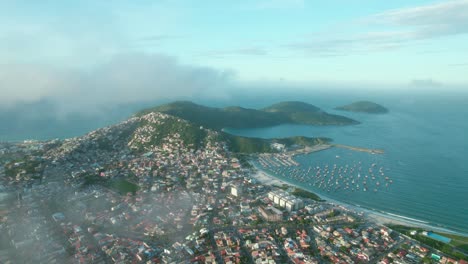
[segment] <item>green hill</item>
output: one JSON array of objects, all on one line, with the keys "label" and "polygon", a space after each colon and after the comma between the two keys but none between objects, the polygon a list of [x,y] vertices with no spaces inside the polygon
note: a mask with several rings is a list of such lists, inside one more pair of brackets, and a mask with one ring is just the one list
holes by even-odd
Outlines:
[{"label": "green hill", "polygon": [[329,114],[312,105],[301,102],[282,102],[260,110],[237,107],[216,108],[199,105],[192,102],[184,101],[179,101],[172,103],[163,105],[141,111],[136,115],[141,115],[152,112],[160,112],[176,116],[202,126],[213,129],[219,130],[223,128],[251,128],[266,127],[284,124],[332,125],[345,125],[358,124],[359,122],[343,116]]},{"label": "green hill", "polygon": [[[190,146],[197,149],[206,145],[207,143],[222,142],[226,143],[230,151],[237,153],[264,153],[277,152],[270,145],[275,142],[283,144],[287,146],[297,145],[304,146],[311,146],[323,143],[327,143],[332,140],[325,138],[318,138],[296,137],[277,139],[270,139],[252,138],[237,136],[219,131],[214,131],[200,126],[188,121],[169,115],[162,115],[154,117],[157,113],[149,118],[142,116],[143,120],[139,121],[138,125],[131,137],[135,140],[131,140],[129,146],[138,153],[143,153],[150,150],[154,146],[161,145],[168,136],[178,134],[185,145]],[[145,140],[136,140],[141,138]]]},{"label": "green hill", "polygon": [[267,139],[257,138],[253,138],[230,135],[230,134],[223,133],[222,136],[227,143],[230,150],[237,153],[243,153],[247,154],[252,153],[267,153],[278,152],[270,146],[273,143],[278,143],[283,144],[288,147],[295,145],[302,146],[314,146],[320,144],[325,144],[331,142],[331,139],[327,138],[314,138],[298,136],[299,137],[279,138]]},{"label": "green hill", "polygon": [[153,145],[161,145],[167,137],[175,134],[179,134],[181,138],[187,146],[192,146],[197,149],[205,145],[210,139],[212,134],[209,130],[200,128],[200,127],[189,122],[176,117],[168,116],[164,118],[159,117],[157,122],[150,122],[144,119],[140,122],[138,127],[144,129],[137,129],[135,133],[131,136],[134,138],[145,137],[149,140],[137,141],[133,144],[133,149],[140,151],[145,151]]},{"label": "green hill", "polygon": [[335,108],[335,109],[344,111],[368,113],[377,114],[387,113],[389,110],[381,105],[368,101],[359,101],[351,104],[338,107]]},{"label": "green hill", "polygon": [[319,108],[315,106],[303,102],[294,101],[282,102],[278,103],[266,108],[261,110],[272,113],[276,113],[286,115],[291,122],[296,124],[317,125],[342,125],[355,124],[360,123],[349,118],[343,116],[330,114],[323,111]]},{"label": "green hill", "polygon": [[295,113],[293,112],[319,112],[320,108],[317,107],[303,102],[295,101],[285,101],[287,102],[282,102],[274,104],[266,108],[262,109],[263,111],[270,112]]}]

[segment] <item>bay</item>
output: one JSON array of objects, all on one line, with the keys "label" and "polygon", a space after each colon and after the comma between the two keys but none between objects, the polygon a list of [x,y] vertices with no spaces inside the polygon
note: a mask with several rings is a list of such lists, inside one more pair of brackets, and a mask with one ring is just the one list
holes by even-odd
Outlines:
[{"label": "bay", "polygon": [[382,167],[393,182],[388,188],[382,188],[377,192],[355,192],[333,191],[329,193],[317,187],[304,184],[304,188],[317,193],[321,193],[339,201],[416,219],[457,231],[468,233],[468,142],[467,101],[456,98],[441,100],[435,97],[417,101],[402,97],[396,98],[377,98],[377,102],[383,102],[390,110],[389,114],[375,115],[333,111],[332,107],[344,100],[327,101],[328,108],[322,106],[326,111],[351,117],[362,122],[359,126],[328,126],[324,127],[295,125],[283,125],[274,127],[257,129],[226,129],[226,132],[238,135],[251,137],[272,138],[295,136],[330,137],[336,143],[368,148],[385,149],[385,154],[376,155],[344,149],[334,148],[324,151],[295,157],[303,169],[328,166],[351,166],[360,162],[366,168],[375,163],[378,168]]}]

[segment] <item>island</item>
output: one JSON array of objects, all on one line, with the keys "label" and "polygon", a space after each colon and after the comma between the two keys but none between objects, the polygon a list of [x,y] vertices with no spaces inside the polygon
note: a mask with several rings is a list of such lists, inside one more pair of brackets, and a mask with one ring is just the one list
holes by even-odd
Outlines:
[{"label": "island", "polygon": [[334,108],[337,110],[353,112],[359,112],[373,114],[382,114],[387,113],[390,111],[388,109],[383,106],[373,102],[367,101],[359,101],[350,104]]},{"label": "island", "polygon": [[329,114],[317,107],[307,103],[294,101],[278,103],[262,109],[252,109],[235,106],[223,108],[208,107],[188,101],[177,101],[175,102],[158,106],[140,111],[136,116],[141,116],[153,112],[159,112],[175,116],[210,129],[220,130],[224,128],[255,128],[275,126],[285,124],[322,125],[350,125],[359,124],[359,122],[350,118],[344,116]]}]

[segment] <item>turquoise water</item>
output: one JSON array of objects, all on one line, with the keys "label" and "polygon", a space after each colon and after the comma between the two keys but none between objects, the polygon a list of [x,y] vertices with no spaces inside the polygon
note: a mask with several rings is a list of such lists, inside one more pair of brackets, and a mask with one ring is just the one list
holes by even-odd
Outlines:
[{"label": "turquoise water", "polygon": [[437,234],[432,232],[428,232],[427,236],[431,237],[432,238],[448,244],[449,243],[451,242],[451,239]]},{"label": "turquoise water", "polygon": [[[391,113],[383,115],[372,115],[341,112],[335,112],[352,117],[362,122],[360,125],[340,127],[319,127],[295,125],[285,125],[269,128],[236,130],[227,128],[227,132],[243,136],[269,138],[301,135],[313,137],[330,137],[337,143],[361,147],[385,149],[385,154],[378,155],[335,148],[324,151],[296,157],[302,168],[331,166],[335,164],[339,166],[351,165],[361,162],[363,167],[376,163],[379,168],[383,167],[385,172],[394,182],[387,188],[382,188],[377,192],[346,192],[342,191],[330,192],[299,182],[307,189],[340,201],[416,219],[453,230],[468,233],[468,101],[458,98],[451,100],[428,99],[423,101],[415,101],[407,99],[394,99],[386,102],[383,98],[379,101],[390,107]],[[321,107],[327,111],[334,112],[331,107],[327,108],[326,105],[335,106],[334,102],[322,103]]]}]

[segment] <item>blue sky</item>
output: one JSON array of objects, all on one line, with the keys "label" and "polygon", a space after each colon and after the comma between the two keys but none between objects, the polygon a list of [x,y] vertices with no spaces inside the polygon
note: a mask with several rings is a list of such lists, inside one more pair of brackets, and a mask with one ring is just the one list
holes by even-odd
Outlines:
[{"label": "blue sky", "polygon": [[[0,0],[0,66],[3,72],[0,76],[0,86],[35,87],[12,90],[5,97],[13,99],[34,99],[57,92],[58,87],[70,86],[79,89],[76,79],[82,79],[82,75],[98,75],[103,71],[110,76],[114,74],[111,69],[127,64],[136,69],[156,64],[154,74],[164,68],[165,62],[177,72],[173,79],[185,78],[187,82],[199,72],[208,73],[216,79],[199,85],[217,84],[225,78],[239,82],[285,82],[349,84],[369,83],[387,85],[401,85],[415,82],[450,85],[466,85],[468,81],[468,0],[439,1],[403,0],[384,1],[350,0],[309,1],[305,0],[195,1],[165,0],[158,1],[142,0],[118,0],[114,1],[94,0],[70,1],[52,0],[36,1],[18,0],[14,1]],[[97,81],[104,85],[106,79]],[[139,73],[139,78],[147,78]]]}]

